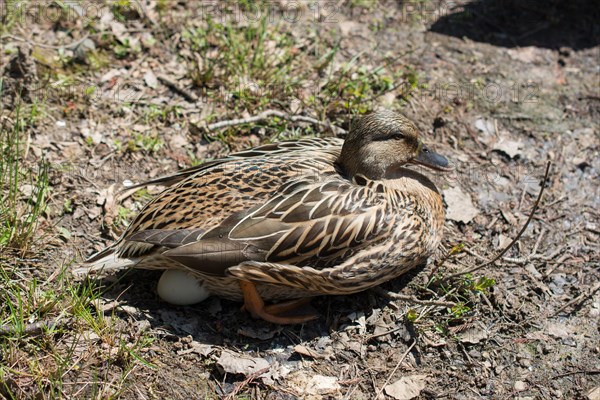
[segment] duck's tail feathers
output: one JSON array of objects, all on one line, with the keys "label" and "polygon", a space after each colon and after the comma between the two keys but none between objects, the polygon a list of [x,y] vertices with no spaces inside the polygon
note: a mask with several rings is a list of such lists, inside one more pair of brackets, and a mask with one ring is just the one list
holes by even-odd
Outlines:
[{"label": "duck's tail feathers", "polygon": [[121,270],[135,266],[140,260],[136,258],[121,258],[113,247],[109,247],[92,256],[73,270],[72,273],[76,278],[83,278],[88,275],[110,274]]}]

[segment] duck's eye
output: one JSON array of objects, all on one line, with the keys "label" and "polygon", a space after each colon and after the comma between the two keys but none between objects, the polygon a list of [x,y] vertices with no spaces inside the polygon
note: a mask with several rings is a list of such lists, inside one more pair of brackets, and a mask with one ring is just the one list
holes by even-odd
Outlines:
[{"label": "duck's eye", "polygon": [[395,133],[392,135],[392,139],[397,140],[401,140],[405,138],[405,136],[401,133]]}]

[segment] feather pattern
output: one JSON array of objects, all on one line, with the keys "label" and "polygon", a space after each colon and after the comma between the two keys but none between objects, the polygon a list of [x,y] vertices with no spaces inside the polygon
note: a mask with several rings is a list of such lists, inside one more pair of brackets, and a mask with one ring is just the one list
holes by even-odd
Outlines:
[{"label": "feather pattern", "polygon": [[425,176],[405,167],[406,163],[420,158],[417,129],[408,121],[393,114],[380,113],[351,129],[346,141],[334,138],[315,138],[266,145],[238,153],[141,184],[166,184],[167,188],[145,206],[117,242],[88,260],[90,266],[109,260],[130,260],[137,268],[185,270],[192,273],[210,293],[235,300],[242,299],[239,280],[253,282],[264,300],[277,300],[324,294],[345,294],[358,292],[396,277],[426,260],[440,243],[444,220],[444,211],[440,195],[431,181]]},{"label": "feather pattern", "polygon": [[169,186],[179,182],[188,177],[209,169],[215,166],[228,163],[233,161],[251,158],[267,157],[299,151],[310,151],[320,149],[326,149],[341,146],[343,140],[336,138],[308,138],[292,141],[287,141],[267,144],[243,151],[231,153],[227,157],[214,160],[178,171],[173,174],[146,181],[126,188],[129,189],[139,188],[151,185],[162,185]]}]

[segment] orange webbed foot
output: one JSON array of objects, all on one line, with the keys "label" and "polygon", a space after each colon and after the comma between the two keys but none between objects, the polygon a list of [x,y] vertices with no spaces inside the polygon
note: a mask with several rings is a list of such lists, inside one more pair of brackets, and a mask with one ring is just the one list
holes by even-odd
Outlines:
[{"label": "orange webbed foot", "polygon": [[276,324],[301,324],[316,319],[317,315],[313,312],[306,313],[302,315],[284,315],[295,312],[302,307],[307,305],[310,300],[309,298],[289,301],[271,305],[265,305],[256,288],[255,284],[247,281],[240,281],[240,285],[244,298],[244,308],[255,318],[260,318],[266,321]]}]

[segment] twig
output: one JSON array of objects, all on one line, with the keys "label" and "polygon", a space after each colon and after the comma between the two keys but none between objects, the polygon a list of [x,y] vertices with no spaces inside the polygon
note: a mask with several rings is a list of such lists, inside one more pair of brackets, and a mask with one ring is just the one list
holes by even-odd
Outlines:
[{"label": "twig", "polygon": [[33,46],[44,48],[53,49],[61,49],[59,48],[71,49],[75,48],[85,41],[90,35],[86,33],[83,37],[71,43],[63,45],[49,45],[32,41],[32,40],[25,38],[8,34],[0,36],[0,39],[11,38],[11,39],[27,43]]},{"label": "twig", "polygon": [[225,397],[223,398],[226,400],[230,400],[235,399],[237,394],[241,389],[266,372],[270,370],[270,366],[259,370],[255,372],[250,375],[243,381],[238,383],[230,393]]},{"label": "twig", "polygon": [[543,238],[547,231],[544,227],[542,229],[534,246],[530,254],[523,257],[514,258],[510,257],[504,257],[503,260],[506,261],[518,264],[524,264],[528,262],[532,259],[534,258],[538,258],[537,252],[540,244]]},{"label": "twig", "polygon": [[[555,265],[547,271],[545,272],[544,277],[547,278],[558,268],[559,268],[566,259],[570,257],[570,254],[566,253],[565,253],[553,263],[555,264]],[[563,248],[560,248],[559,251],[563,251]],[[549,257],[553,255],[548,256]]]},{"label": "twig", "polygon": [[384,297],[395,300],[400,300],[410,302],[415,304],[424,305],[429,305],[447,307],[453,307],[457,304],[453,302],[444,301],[428,300],[420,300],[413,296],[401,295],[384,289],[380,287],[377,287],[372,289],[373,292]]},{"label": "twig", "polygon": [[484,149],[484,147],[480,141],[479,140],[477,136],[472,130],[469,126],[469,125],[463,122],[462,124],[465,128],[471,137],[476,143],[480,149]]},{"label": "twig", "polygon": [[480,260],[485,261],[487,261],[488,260],[484,257],[480,255],[474,251],[465,247],[464,250],[464,252],[470,255],[475,257]]},{"label": "twig", "polygon": [[557,199],[553,201],[550,203],[546,204],[546,207],[550,208],[551,207],[560,202],[566,199],[567,197],[568,196],[564,195],[562,196],[561,196]]},{"label": "twig", "polygon": [[191,102],[196,103],[200,98],[194,93],[186,89],[181,87],[178,83],[166,76],[161,74],[160,73],[157,77],[158,81],[159,80],[168,87],[185,98],[187,100]]},{"label": "twig", "polygon": [[405,329],[405,326],[403,325],[381,333],[375,334],[373,334],[366,337],[365,341],[367,341],[367,342],[375,338],[376,338],[388,335],[404,329]]},{"label": "twig", "polygon": [[545,185],[548,179],[551,163],[552,162],[548,161],[545,173],[538,196],[530,214],[527,220],[515,238],[497,255],[491,260],[483,264],[468,269],[464,271],[458,272],[445,277],[449,279],[456,277],[461,276],[465,274],[474,272],[493,264],[501,258],[520,238],[525,231],[532,219],[538,207],[542,197],[544,190]]},{"label": "twig", "polygon": [[22,329],[19,329],[18,325],[14,324],[8,324],[0,325],[0,336],[7,336],[14,335],[21,332],[26,335],[36,335],[40,333],[45,329],[55,328],[66,325],[70,320],[69,318],[63,318],[59,317],[57,318],[48,320],[44,320],[24,325]]},{"label": "twig", "polygon": [[568,302],[561,307],[555,312],[548,317],[550,318],[554,317],[559,314],[568,307],[575,304],[578,304],[584,301],[598,290],[600,289],[600,282],[599,282],[586,293],[583,293],[577,297]]},{"label": "twig", "polygon": [[578,371],[573,371],[560,374],[554,376],[550,379],[553,380],[559,378],[560,378],[577,374],[600,374],[600,370],[580,370]]},{"label": "twig", "polygon": [[257,115],[245,118],[221,121],[211,124],[206,125],[206,130],[213,131],[228,127],[264,121],[272,117],[277,117],[288,120],[292,122],[306,122],[326,127],[336,134],[342,136],[347,134],[346,130],[335,126],[328,122],[323,122],[311,117],[299,115],[291,115],[281,111],[275,110],[267,110]]},{"label": "twig", "polygon": [[401,364],[412,349],[416,344],[416,340],[413,340],[413,342],[402,356],[393,370],[388,376],[386,380],[380,389],[379,389],[375,398],[376,399],[380,398],[381,395],[386,386]]}]

